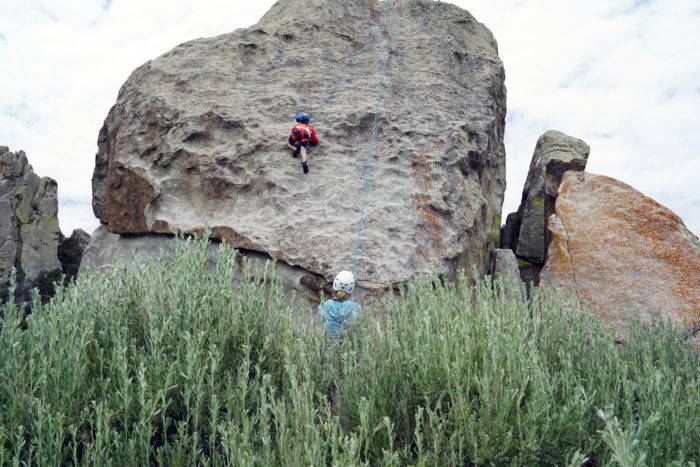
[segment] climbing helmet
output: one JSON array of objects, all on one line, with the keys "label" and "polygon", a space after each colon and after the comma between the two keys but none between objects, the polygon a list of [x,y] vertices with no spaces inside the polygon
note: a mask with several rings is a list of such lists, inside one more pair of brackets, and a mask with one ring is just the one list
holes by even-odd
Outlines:
[{"label": "climbing helmet", "polygon": [[353,291],[355,286],[355,279],[353,274],[349,271],[341,271],[336,277],[333,283],[333,290],[338,291],[343,291],[350,295]]}]

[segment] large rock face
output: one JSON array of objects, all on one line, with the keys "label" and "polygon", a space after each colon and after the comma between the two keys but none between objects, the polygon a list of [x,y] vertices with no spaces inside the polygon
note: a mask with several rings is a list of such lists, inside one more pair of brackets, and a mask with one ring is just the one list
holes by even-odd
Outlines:
[{"label": "large rock face", "polygon": [[584,171],[590,151],[589,146],[583,141],[557,131],[548,131],[538,139],[531,162],[518,211],[509,215],[501,235],[501,247],[513,249],[519,259],[525,280],[537,282],[539,272],[545,261],[545,255],[548,242],[546,221],[554,211],[557,193],[563,174],[567,171]]},{"label": "large rock face", "polygon": [[[147,234],[200,233],[210,227],[213,236],[245,250],[266,254],[327,281],[352,264],[373,123],[381,93],[377,138],[369,181],[369,194],[357,271],[360,291],[407,280],[417,275],[454,272],[457,268],[474,266],[483,271],[488,270],[498,230],[505,182],[504,128],[505,106],[504,72],[492,34],[465,11],[449,4],[422,0],[398,0],[394,9],[389,3],[360,0],[281,0],[253,27],[216,37],[189,42],[136,69],[125,84],[100,133],[93,183],[93,211],[110,232],[120,234]],[[295,111],[310,111],[322,144],[312,149],[311,174],[305,175],[285,147]]]},{"label": "large rock face", "polygon": [[569,172],[564,175],[557,200],[555,214],[550,217],[549,228],[552,238],[549,248],[547,262],[541,274],[542,285],[565,287],[574,289],[581,302],[587,305],[621,336],[636,314],[644,324],[659,316],[681,326],[700,322],[700,242],[674,213],[625,184],[610,178],[597,175]]},{"label": "large rock face", "polygon": [[54,180],[46,177],[42,178],[35,174],[23,151],[12,152],[6,147],[0,147],[0,285],[8,283],[12,268],[16,268],[19,279],[31,282],[37,281],[41,276],[62,269],[56,253],[60,232],[57,216],[58,205],[57,198],[57,185]]}]

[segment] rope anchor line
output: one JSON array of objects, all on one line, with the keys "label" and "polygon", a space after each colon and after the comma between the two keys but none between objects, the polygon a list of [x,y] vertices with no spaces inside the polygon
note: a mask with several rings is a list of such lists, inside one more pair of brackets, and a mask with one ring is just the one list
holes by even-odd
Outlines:
[{"label": "rope anchor line", "polygon": [[353,254],[352,265],[352,274],[356,274],[358,260],[361,249],[364,224],[366,217],[366,209],[369,197],[371,174],[372,176],[373,162],[375,154],[377,134],[378,126],[382,108],[382,104],[385,92],[386,72],[390,58],[389,49],[389,44],[390,38],[388,34],[388,29],[389,21],[394,12],[394,5],[392,4],[383,26],[387,33],[384,55],[381,65],[380,76],[374,113],[371,138],[368,148],[365,179],[360,214],[357,231],[357,237]]},{"label": "rope anchor line", "polygon": [[[363,232],[366,215],[366,208],[369,198],[370,184],[376,147],[377,133],[385,90],[386,72],[390,58],[389,47],[390,39],[388,33],[389,21],[395,13],[395,4],[392,0],[389,4],[389,9],[382,24],[375,24],[386,31],[385,48],[381,64],[376,103],[375,103],[371,137],[367,153],[366,172],[364,180],[364,188],[361,201],[360,216],[357,229],[357,236],[352,258],[352,273],[356,274],[358,259],[361,249]],[[362,46],[356,51],[347,65],[341,69],[318,109],[312,117],[313,123],[318,123],[323,115],[326,106],[335,95],[347,72],[355,67],[359,59],[360,54],[379,39],[372,31]]]},{"label": "rope anchor line", "polygon": [[353,55],[350,61],[341,69],[333,83],[328,90],[324,99],[316,112],[311,117],[311,121],[314,123],[318,123],[321,119],[325,110],[325,108],[335,95],[338,88],[344,80],[345,74],[355,67],[359,59],[360,54],[372,44],[376,41],[376,37],[371,32],[367,39],[357,51]]}]

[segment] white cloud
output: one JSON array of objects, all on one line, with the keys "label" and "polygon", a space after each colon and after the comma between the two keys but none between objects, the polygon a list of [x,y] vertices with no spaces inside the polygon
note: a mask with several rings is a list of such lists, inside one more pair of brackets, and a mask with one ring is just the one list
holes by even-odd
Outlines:
[{"label": "white cloud", "polygon": [[[700,107],[700,7],[695,0],[459,0],[454,2],[466,8],[495,33],[506,68],[509,112],[506,140],[508,155],[508,185],[504,213],[516,210],[536,138],[547,129],[558,129],[585,140],[593,147],[588,170],[621,179],[677,212],[694,232],[700,233],[700,192],[696,187],[700,172],[700,131],[697,114]],[[66,233],[77,226],[90,230],[97,225],[90,208],[91,179],[98,131],[123,82],[134,68],[180,43],[198,37],[215,35],[254,24],[272,4],[274,0],[204,0],[197,2],[182,0],[0,0],[0,144],[26,150],[37,172],[58,179],[62,227]]]},{"label": "white cloud", "polygon": [[244,3],[227,0],[210,0],[199,2],[176,0],[19,0],[0,0],[0,33],[0,144],[10,146],[12,150],[24,149],[38,174],[55,178],[59,182],[60,224],[66,234],[79,226],[91,232],[98,224],[91,211],[91,181],[98,132],[109,109],[116,99],[118,90],[134,68],[179,44],[194,38],[220,34],[255,23],[275,1],[259,0]]},{"label": "white cloud", "polygon": [[695,233],[700,233],[700,192],[697,187],[700,171],[700,125],[697,110],[700,106],[700,7],[696,0],[628,0],[606,1],[508,0],[468,1],[457,1],[491,28],[499,42],[500,53],[506,67],[510,118],[506,138],[508,157],[508,187],[504,209],[506,213],[516,209],[536,139],[547,129],[558,129],[585,140],[593,147],[587,170],[621,179],[675,211]]}]

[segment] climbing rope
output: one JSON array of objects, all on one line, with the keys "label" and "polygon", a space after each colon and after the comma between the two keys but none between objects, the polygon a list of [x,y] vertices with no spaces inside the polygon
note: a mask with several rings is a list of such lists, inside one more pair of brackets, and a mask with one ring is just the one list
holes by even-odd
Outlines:
[{"label": "climbing rope", "polygon": [[[361,249],[364,225],[366,217],[366,209],[369,197],[370,185],[376,146],[377,132],[385,90],[386,72],[390,60],[389,47],[390,37],[388,36],[389,24],[395,12],[395,3],[392,1],[383,21],[378,27],[387,31],[384,54],[381,62],[380,77],[379,81],[370,141],[368,148],[364,186],[361,203],[360,214],[357,230],[357,235],[352,260],[352,273],[356,273],[358,259]],[[347,72],[356,65],[360,55],[364,51],[377,40],[375,33],[370,33],[363,45],[356,51],[347,65],[342,68],[327,92],[318,109],[311,117],[312,122],[318,123],[321,119],[327,105],[335,95],[338,88],[344,79]]]},{"label": "climbing rope", "polygon": [[360,216],[357,229],[357,235],[352,262],[352,274],[356,275],[357,263],[361,248],[364,224],[366,217],[366,209],[369,197],[370,185],[376,146],[377,130],[385,91],[386,71],[390,60],[389,47],[390,37],[388,34],[390,20],[393,16],[396,6],[392,3],[383,25],[387,33],[384,56],[381,65],[380,76],[375,106],[371,137],[368,149],[364,187],[361,205]]},{"label": "climbing rope", "polygon": [[333,98],[338,88],[345,77],[346,73],[355,67],[361,53],[369,47],[377,39],[371,32],[366,40],[362,45],[353,55],[350,61],[339,72],[336,78],[326,93],[318,110],[311,115],[311,123],[319,123],[327,105]]}]

